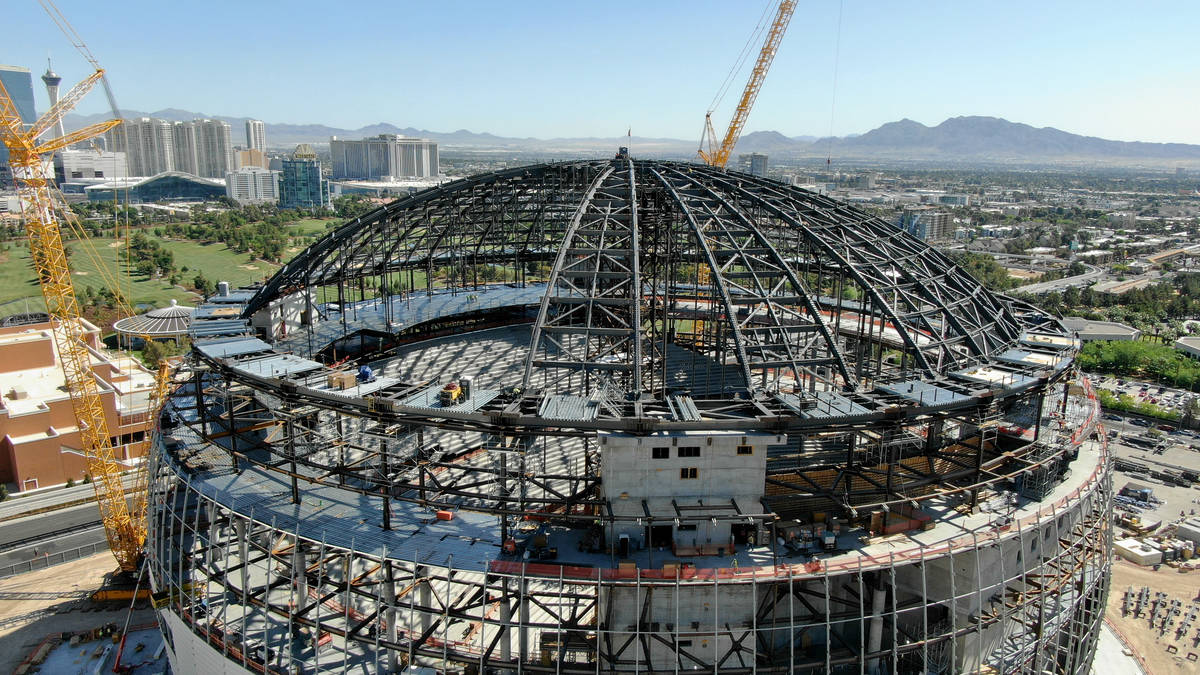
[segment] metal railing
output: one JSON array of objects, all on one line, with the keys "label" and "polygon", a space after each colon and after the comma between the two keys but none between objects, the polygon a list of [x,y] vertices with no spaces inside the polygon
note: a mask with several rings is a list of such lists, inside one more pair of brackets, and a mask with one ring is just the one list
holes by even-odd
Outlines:
[{"label": "metal railing", "polygon": [[108,549],[107,541],[101,541],[75,548],[36,557],[28,561],[13,564],[0,568],[0,579],[55,566],[83,558]]}]

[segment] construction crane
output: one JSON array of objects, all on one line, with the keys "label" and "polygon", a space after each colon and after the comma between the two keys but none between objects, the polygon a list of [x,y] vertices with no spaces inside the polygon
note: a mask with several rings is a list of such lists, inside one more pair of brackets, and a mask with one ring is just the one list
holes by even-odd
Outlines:
[{"label": "construction crane", "polygon": [[698,151],[699,157],[707,164],[721,169],[725,168],[743,129],[752,107],[788,26],[796,5],[795,0],[782,0],[779,4],[774,21],[771,25],[736,110],[720,145],[714,147],[716,136],[712,124],[713,110],[707,110],[704,130]]},{"label": "construction crane", "polygon": [[[788,26],[796,5],[795,0],[782,0],[779,4],[776,14],[729,126],[719,146],[714,146],[717,137],[712,124],[712,108],[706,112],[704,129],[697,154],[704,163],[721,169],[725,168],[741,134],[752,107]],[[711,292],[707,293],[703,290],[710,285],[711,271],[707,263],[699,262],[696,277],[697,311],[703,303],[702,297],[711,297]],[[698,344],[702,342],[706,324],[704,318],[693,321],[693,333]]]},{"label": "construction crane", "polygon": [[91,368],[91,359],[72,282],[52,189],[51,177],[44,157],[55,151],[102,134],[121,123],[115,119],[90,125],[61,137],[43,141],[38,139],[71,110],[104,76],[104,70],[98,67],[93,73],[70,90],[58,103],[26,129],[11,97],[0,83],[0,140],[8,147],[10,163],[22,203],[32,261],[39,280],[47,311],[55,325],[53,332],[58,349],[88,471],[92,478],[109,546],[123,572],[133,572],[139,568],[146,531],[144,513],[136,513],[127,502],[100,392]]}]

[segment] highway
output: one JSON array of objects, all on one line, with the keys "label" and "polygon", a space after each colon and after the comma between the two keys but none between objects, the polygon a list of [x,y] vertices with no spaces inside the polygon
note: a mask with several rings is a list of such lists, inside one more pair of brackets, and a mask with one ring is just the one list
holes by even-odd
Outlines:
[{"label": "highway", "polygon": [[1012,290],[1024,293],[1040,294],[1063,290],[1069,287],[1083,287],[1096,282],[1106,274],[1104,270],[1092,265],[1085,265],[1090,269],[1082,274],[1051,281],[1036,283],[1019,287]]},{"label": "highway", "polygon": [[[106,542],[106,536],[95,500],[94,486],[89,483],[72,487],[42,491],[19,497],[11,497],[0,504],[0,569],[44,556]],[[123,483],[127,490],[132,487],[135,477],[131,474],[123,477]]]},{"label": "highway", "polygon": [[0,523],[0,568],[27,561],[36,557],[105,541],[105,533],[100,520],[99,510],[94,503],[58,510],[51,514],[44,514],[14,519]]},{"label": "highway", "polygon": [[[95,501],[95,490],[93,484],[82,484],[69,488],[50,489],[26,495],[12,495],[0,504],[0,523],[31,512],[54,507],[61,504],[65,504],[82,500]],[[122,477],[122,481],[126,490],[132,488],[134,481],[134,477],[131,473]]]}]

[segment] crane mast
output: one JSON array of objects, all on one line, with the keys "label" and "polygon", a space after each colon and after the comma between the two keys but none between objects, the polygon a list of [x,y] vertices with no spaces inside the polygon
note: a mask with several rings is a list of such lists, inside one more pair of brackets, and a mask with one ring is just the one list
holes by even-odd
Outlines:
[{"label": "crane mast", "polygon": [[698,154],[706,164],[719,168],[725,168],[740,136],[749,114],[776,53],[795,9],[796,0],[781,0],[775,18],[771,26],[729,126],[719,146],[713,147],[716,138],[711,121],[712,111],[706,113],[705,127]]},{"label": "crane mast", "polygon": [[120,124],[119,119],[98,123],[54,139],[39,143],[39,137],[75,106],[104,76],[104,69],[98,69],[76,86],[27,130],[8,92],[0,85],[0,140],[9,148],[10,162],[24,208],[26,230],[32,259],[45,301],[47,311],[55,325],[53,332],[58,349],[88,471],[93,480],[109,546],[123,571],[137,570],[145,535],[145,518],[131,509],[126,501],[115,450],[109,431],[102,398],[91,365],[91,353],[85,340],[80,310],[75,295],[44,156],[75,143],[97,136]]}]

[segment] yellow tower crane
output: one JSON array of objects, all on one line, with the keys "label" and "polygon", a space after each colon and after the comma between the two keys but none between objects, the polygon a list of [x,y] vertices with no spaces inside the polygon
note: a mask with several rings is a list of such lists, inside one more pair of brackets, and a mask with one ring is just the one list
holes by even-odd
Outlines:
[{"label": "yellow tower crane", "polygon": [[710,110],[706,112],[705,126],[698,153],[699,157],[707,164],[719,168],[725,168],[743,129],[748,116],[788,26],[796,5],[795,0],[782,0],[777,9],[776,16],[770,28],[736,110],[723,139],[719,146],[713,147],[716,140],[711,118],[714,111]]},{"label": "yellow tower crane", "polygon": [[[740,136],[756,98],[788,26],[796,5],[795,0],[782,0],[779,4],[776,14],[729,126],[719,146],[714,146],[717,137],[712,124],[713,109],[706,112],[704,129],[697,154],[704,163],[721,169],[725,168]],[[696,295],[698,303],[698,311],[702,311],[703,297],[712,297],[712,292],[703,290],[710,285],[711,269],[704,261],[698,262]],[[698,343],[703,342],[706,323],[703,319],[693,321],[693,333]]]},{"label": "yellow tower crane", "polygon": [[104,78],[104,70],[97,67],[93,73],[70,90],[58,103],[26,129],[8,92],[0,85],[0,139],[9,149],[9,160],[22,202],[32,260],[54,328],[54,334],[89,473],[93,478],[99,508],[110,548],[123,571],[131,572],[138,568],[146,532],[145,517],[127,503],[100,393],[91,366],[91,360],[71,279],[45,157],[55,151],[99,135],[120,124],[119,119],[101,122],[54,139],[39,141],[39,137],[50,129]]}]

